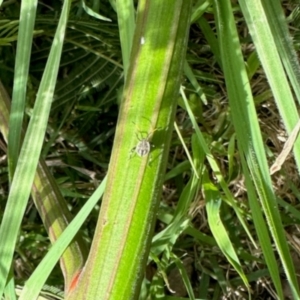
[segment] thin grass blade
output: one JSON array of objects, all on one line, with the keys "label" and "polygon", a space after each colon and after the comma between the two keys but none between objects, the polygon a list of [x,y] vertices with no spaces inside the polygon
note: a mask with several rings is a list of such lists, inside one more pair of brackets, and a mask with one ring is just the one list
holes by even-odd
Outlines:
[{"label": "thin grass blade", "polygon": [[2,243],[0,250],[1,275],[0,278],[0,295],[2,295],[12,261],[14,249],[18,234],[19,229],[29,196],[38,162],[42,146],[49,114],[54,92],[62,49],[66,25],[71,1],[65,1],[57,30],[43,77],[41,82],[33,112],[24,141],[11,187],[0,229],[0,239]]}]

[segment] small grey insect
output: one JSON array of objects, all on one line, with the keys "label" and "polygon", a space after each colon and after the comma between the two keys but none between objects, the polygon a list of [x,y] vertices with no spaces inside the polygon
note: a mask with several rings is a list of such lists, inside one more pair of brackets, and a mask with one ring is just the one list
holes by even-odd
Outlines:
[{"label": "small grey insect", "polygon": [[143,137],[141,131],[140,134],[141,134],[140,138],[136,132],[136,136],[139,141],[137,145],[131,150],[131,154],[130,158],[132,157],[134,153],[141,157],[145,156],[149,154],[151,150],[151,147],[153,147],[150,142],[150,139],[155,130],[157,129],[153,130],[145,137]]}]

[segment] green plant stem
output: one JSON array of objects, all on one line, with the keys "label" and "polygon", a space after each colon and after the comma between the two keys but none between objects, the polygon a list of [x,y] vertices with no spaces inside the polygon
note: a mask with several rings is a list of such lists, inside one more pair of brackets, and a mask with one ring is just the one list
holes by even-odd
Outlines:
[{"label": "green plant stem", "polygon": [[[157,207],[160,197],[168,153],[184,60],[188,35],[188,29],[191,7],[191,1],[187,0],[141,0],[139,4],[137,22],[127,80],[124,90],[124,97],[122,102],[108,175],[108,181],[92,246],[87,263],[79,279],[77,287],[68,295],[67,299],[127,299],[134,299],[138,297],[142,278],[150,247]],[[136,134],[140,132],[146,137],[150,132],[150,141],[154,146],[153,150],[147,155],[142,157],[135,155],[130,159],[130,151],[139,143]]]}]

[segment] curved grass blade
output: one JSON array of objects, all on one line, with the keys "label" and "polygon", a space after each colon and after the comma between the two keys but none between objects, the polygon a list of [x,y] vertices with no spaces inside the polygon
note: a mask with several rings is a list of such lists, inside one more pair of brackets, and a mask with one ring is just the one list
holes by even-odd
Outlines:
[{"label": "curved grass blade", "polygon": [[232,244],[225,228],[220,217],[220,209],[222,201],[221,195],[218,190],[210,181],[208,177],[207,171],[205,171],[203,178],[203,191],[205,196],[207,213],[209,225],[215,239],[217,243],[224,255],[240,276],[248,290],[250,296],[250,286],[246,276],[243,271],[242,266]]}]

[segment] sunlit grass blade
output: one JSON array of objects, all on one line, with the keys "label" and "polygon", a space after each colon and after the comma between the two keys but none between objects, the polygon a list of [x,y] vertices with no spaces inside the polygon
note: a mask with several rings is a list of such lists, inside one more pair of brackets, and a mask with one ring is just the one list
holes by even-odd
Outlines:
[{"label": "sunlit grass blade", "polygon": [[[72,219],[72,216],[68,208],[67,203],[63,197],[52,174],[49,171],[44,161],[40,159],[34,179],[33,185],[31,191],[32,198],[49,235],[49,238],[52,243],[60,236],[62,232]],[[79,234],[72,242],[61,258],[61,266],[65,281],[65,288],[67,289],[74,274],[80,268],[82,268],[86,254],[86,248]],[[0,82],[0,130],[5,140],[7,140],[7,137],[9,125],[10,100]]]},{"label": "sunlit grass blade", "polygon": [[133,38],[135,27],[135,11],[134,6],[132,0],[116,0],[116,5],[118,17],[118,22],[120,33],[120,37],[122,52],[123,63],[125,78],[126,78],[127,73],[130,61],[130,56]]},{"label": "sunlit grass blade", "polygon": [[20,20],[19,27],[17,48],[15,66],[13,91],[11,111],[9,124],[8,143],[8,161],[10,181],[11,181],[17,164],[17,161],[20,150],[21,140],[21,134],[23,123],[23,118],[25,111],[25,107],[26,93],[28,81],[28,73],[30,61],[30,57],[33,38],[33,32],[36,14],[37,0],[21,1]]},{"label": "sunlit grass blade", "polygon": [[[296,298],[299,296],[298,287],[292,260],[289,251],[277,205],[276,198],[273,190],[264,148],[249,82],[243,59],[230,1],[214,1],[218,38],[219,38],[223,69],[225,76],[227,90],[230,103],[232,119],[236,130],[238,145],[241,154],[245,156],[258,195],[268,222],[264,227],[268,227],[271,233],[286,273],[290,285]],[[279,297],[283,297],[278,268],[274,268],[276,265],[276,260],[272,251],[272,247],[267,235],[264,236],[265,240],[259,235],[261,245],[271,276]],[[275,75],[272,79],[273,84],[278,80],[276,90],[273,94],[278,94],[282,88],[286,94],[281,95],[290,96],[290,91],[284,87],[286,79],[282,80],[284,72]],[[273,48],[269,44],[269,47],[264,49],[264,56],[260,56],[263,66],[270,64],[276,65],[276,59],[272,62],[270,53]],[[262,219],[256,211],[252,211],[253,220],[257,231],[261,230],[261,223]],[[255,19],[257,24],[261,24],[261,20],[266,20],[262,12],[258,11]],[[248,200],[254,202],[250,204],[254,209],[259,209],[258,203],[253,203],[257,201],[252,193]],[[255,36],[260,27],[264,29],[269,26],[265,25],[257,27],[253,33]],[[268,77],[272,75],[268,66],[267,71]],[[264,39],[272,40],[271,37],[264,35]],[[291,98],[285,100],[291,103]],[[258,49],[258,54],[260,55],[261,49]],[[256,1],[251,1],[254,6]],[[246,5],[250,5],[249,0]]]},{"label": "sunlit grass blade", "polygon": [[57,30],[40,86],[32,115],[25,137],[10,191],[0,229],[0,239],[2,243],[0,250],[0,262],[1,266],[0,287],[0,295],[2,295],[12,261],[14,249],[19,229],[26,206],[32,185],[41,150],[45,133],[56,82],[66,25],[71,1],[65,1]]},{"label": "sunlit grass blade", "polygon": [[96,204],[102,196],[105,189],[106,183],[106,178],[105,178],[90,198],[81,209],[79,213],[77,214],[69,225],[58,239],[53,245],[26,283],[22,292],[20,296],[19,300],[36,299],[39,294],[49,275],[52,270],[67,247],[74,238],[77,233],[84,222]]},{"label": "sunlit grass blade", "polygon": [[[288,33],[286,24],[283,24],[284,20],[283,16],[282,9],[278,8],[279,2],[276,0],[266,5],[266,1],[257,0],[251,1],[240,0],[241,8],[248,26],[261,63],[269,83],[280,114],[288,133],[290,133],[296,125],[299,118],[299,116],[289,84],[282,62],[285,61],[285,66],[290,78],[299,101],[300,101],[300,96],[299,79],[300,75],[298,59],[295,56]],[[294,153],[298,168],[300,171],[300,139],[297,139],[294,146]],[[264,6],[269,11],[267,16]],[[266,170],[261,171],[266,173]],[[276,13],[276,15],[271,14]]]},{"label": "sunlit grass blade", "polygon": [[[300,102],[300,68],[298,56],[296,52],[294,47],[292,38],[290,34],[286,18],[285,18],[282,6],[281,7],[282,3],[278,0],[271,1],[261,1],[267,18],[274,37],[274,41],[278,50],[278,52],[294,91],[297,97],[298,103]],[[256,13],[254,10],[252,13]]]}]

